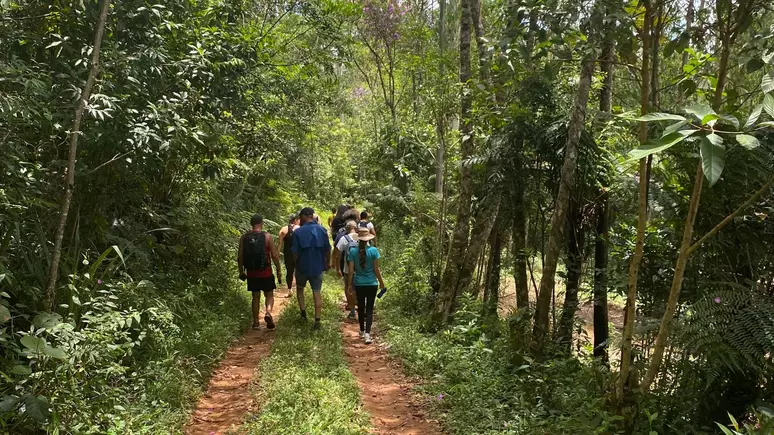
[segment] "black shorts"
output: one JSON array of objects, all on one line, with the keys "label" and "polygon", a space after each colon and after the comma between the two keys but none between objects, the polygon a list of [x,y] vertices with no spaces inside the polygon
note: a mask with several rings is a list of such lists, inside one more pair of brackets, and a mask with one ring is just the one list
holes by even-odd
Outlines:
[{"label": "black shorts", "polygon": [[273,291],[277,288],[274,275],[269,277],[259,278],[247,278],[247,290],[251,292],[263,291],[264,292],[269,292]]}]

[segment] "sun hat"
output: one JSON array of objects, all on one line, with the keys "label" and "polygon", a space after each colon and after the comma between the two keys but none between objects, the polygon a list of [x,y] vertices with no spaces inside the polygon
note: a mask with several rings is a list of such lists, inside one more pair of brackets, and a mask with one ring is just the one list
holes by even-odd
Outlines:
[{"label": "sun hat", "polygon": [[371,234],[369,229],[367,228],[360,228],[357,234],[357,240],[360,241],[369,241],[375,238],[376,237],[372,234]]}]

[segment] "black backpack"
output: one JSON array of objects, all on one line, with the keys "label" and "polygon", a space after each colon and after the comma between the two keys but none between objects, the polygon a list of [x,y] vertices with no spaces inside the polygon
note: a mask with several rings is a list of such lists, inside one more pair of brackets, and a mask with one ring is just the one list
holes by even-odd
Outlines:
[{"label": "black backpack", "polygon": [[243,242],[243,260],[245,268],[249,270],[262,270],[266,268],[268,264],[266,254],[265,233],[261,231],[262,232],[251,232],[244,235]]},{"label": "black backpack", "polygon": [[368,227],[368,221],[367,221],[362,220],[358,222],[359,228],[363,228],[367,229]]}]

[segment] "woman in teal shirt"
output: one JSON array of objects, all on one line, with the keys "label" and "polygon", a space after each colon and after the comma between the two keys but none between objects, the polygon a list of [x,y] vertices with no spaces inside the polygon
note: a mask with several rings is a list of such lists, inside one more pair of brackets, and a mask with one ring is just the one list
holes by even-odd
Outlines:
[{"label": "woman in teal shirt", "polygon": [[358,246],[349,249],[348,260],[350,287],[354,286],[357,298],[358,312],[358,318],[360,326],[360,336],[364,339],[366,344],[371,344],[372,340],[370,334],[373,317],[374,302],[379,288],[385,288],[379,265],[380,253],[376,247],[371,246],[367,243],[375,237],[368,228],[360,228],[357,235]]}]

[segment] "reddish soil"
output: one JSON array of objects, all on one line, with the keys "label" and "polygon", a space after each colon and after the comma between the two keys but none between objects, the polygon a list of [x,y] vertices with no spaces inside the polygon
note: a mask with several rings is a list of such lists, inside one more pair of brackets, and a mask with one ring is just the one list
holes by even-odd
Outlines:
[{"label": "reddish soil", "polygon": [[442,435],[437,422],[428,419],[428,415],[420,397],[412,392],[414,385],[403,374],[399,366],[388,357],[387,352],[376,340],[370,345],[366,345],[359,336],[359,323],[344,321],[342,327],[345,349],[350,369],[359,385],[364,406],[371,416],[371,423],[374,428],[373,433],[379,435]]},{"label": "reddish soil", "polygon": [[[251,392],[251,384],[255,381],[256,369],[260,361],[269,355],[275,332],[267,330],[265,323],[261,317],[261,330],[250,330],[228,349],[226,355],[212,375],[205,393],[200,399],[189,423],[183,432],[188,435],[199,435],[222,434],[229,430],[238,429],[247,413],[257,410]],[[276,294],[273,316],[278,328],[282,327],[280,317],[281,310],[289,299],[283,297],[287,292],[279,290]]]}]

